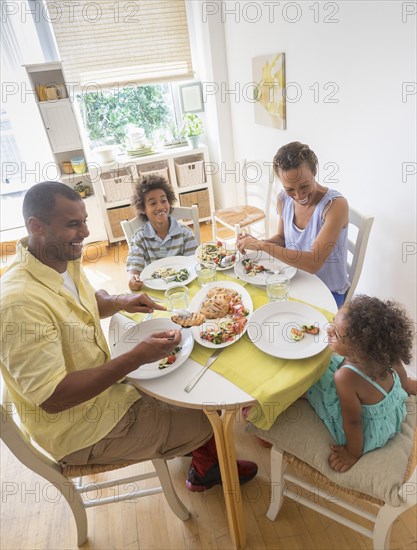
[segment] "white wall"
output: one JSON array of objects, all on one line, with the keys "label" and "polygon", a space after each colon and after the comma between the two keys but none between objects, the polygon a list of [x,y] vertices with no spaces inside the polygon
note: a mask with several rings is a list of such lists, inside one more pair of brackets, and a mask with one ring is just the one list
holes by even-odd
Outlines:
[{"label": "white wall", "polygon": [[[353,206],[376,216],[358,291],[386,298],[394,298],[407,305],[411,315],[416,316],[416,188],[416,176],[403,176],[406,164],[415,171],[416,131],[416,95],[401,96],[407,81],[411,90],[416,80],[416,15],[410,14],[415,5],[411,2],[276,2],[275,12],[262,1],[252,2],[228,0],[222,3],[205,1],[201,14],[203,25],[215,18],[222,20],[226,43],[227,83],[218,83],[223,91],[222,101],[230,103],[235,156],[236,162],[246,157],[270,160],[281,145],[296,140],[308,143],[317,154],[322,168],[318,180],[340,190]],[[286,55],[286,71],[288,87],[287,130],[283,131],[255,124],[253,105],[243,86],[253,81],[251,65],[253,57],[283,51]],[[330,168],[322,169],[327,162],[338,168],[330,182]],[[333,90],[336,103],[325,101]],[[406,246],[415,254],[404,257]],[[319,96],[313,94],[312,86],[318,88]],[[238,92],[233,95],[225,91],[232,89]],[[325,18],[339,21],[324,23]]]}]

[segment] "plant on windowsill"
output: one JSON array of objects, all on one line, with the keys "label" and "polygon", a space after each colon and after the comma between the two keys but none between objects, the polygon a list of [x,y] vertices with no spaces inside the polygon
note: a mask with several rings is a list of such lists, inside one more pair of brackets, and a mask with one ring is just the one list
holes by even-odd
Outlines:
[{"label": "plant on windowsill", "polygon": [[74,185],[74,190],[83,198],[90,195],[91,194],[91,190],[90,186],[86,185],[85,185],[81,182],[79,182]]},{"label": "plant on windowsill", "polygon": [[183,124],[180,134],[185,137],[186,137],[190,144],[193,148],[197,148],[199,144],[199,137],[203,132],[203,123],[199,116],[193,113],[186,113],[183,117]]}]

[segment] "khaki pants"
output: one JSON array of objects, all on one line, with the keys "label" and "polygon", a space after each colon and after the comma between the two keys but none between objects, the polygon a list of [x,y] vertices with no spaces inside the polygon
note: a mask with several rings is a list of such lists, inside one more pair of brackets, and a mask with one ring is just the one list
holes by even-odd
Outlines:
[{"label": "khaki pants", "polygon": [[116,464],[130,461],[135,462],[157,458],[169,459],[178,456],[184,456],[205,443],[213,435],[210,423],[203,411],[191,409],[182,408],[159,401],[142,393],[141,399],[133,404],[119,422],[106,437],[95,444],[70,454],[61,459],[61,463],[81,465],[82,464]]}]

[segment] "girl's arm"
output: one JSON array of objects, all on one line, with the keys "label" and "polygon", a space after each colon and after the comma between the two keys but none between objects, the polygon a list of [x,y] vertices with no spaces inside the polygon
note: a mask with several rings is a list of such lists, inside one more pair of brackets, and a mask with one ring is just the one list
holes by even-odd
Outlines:
[{"label": "girl's arm", "polygon": [[407,373],[402,363],[398,362],[397,364],[393,365],[394,370],[397,372],[400,379],[401,384],[404,390],[410,395],[417,395],[417,380],[410,377],[408,377]]},{"label": "girl's arm", "polygon": [[314,242],[312,244],[310,251],[291,250],[284,248],[281,244],[276,244],[272,241],[277,237],[282,239],[282,235],[279,234],[271,239],[271,242],[258,240],[250,235],[244,235],[240,236],[237,243],[239,251],[243,253],[247,250],[256,250],[265,252],[274,257],[288,264],[313,274],[321,268],[333,251],[342,229],[348,224],[348,202],[341,197],[334,200],[327,212],[324,223]]},{"label": "girl's arm", "polygon": [[337,392],[340,402],[344,432],[346,437],[346,445],[331,445],[332,452],[329,458],[330,465],[335,471],[344,472],[350,469],[362,455],[363,447],[362,407],[355,388],[355,373],[347,369],[341,369],[335,373],[335,383]]}]

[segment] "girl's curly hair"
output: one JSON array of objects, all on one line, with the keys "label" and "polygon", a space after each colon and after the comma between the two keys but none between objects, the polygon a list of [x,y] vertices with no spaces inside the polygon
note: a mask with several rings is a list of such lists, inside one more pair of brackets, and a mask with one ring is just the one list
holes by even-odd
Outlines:
[{"label": "girl's curly hair", "polygon": [[360,363],[370,376],[378,375],[383,379],[399,360],[408,365],[411,360],[415,327],[405,310],[400,304],[392,301],[382,301],[377,298],[364,295],[359,295],[346,305],[344,309],[345,317],[345,328],[343,336],[348,346],[352,348],[351,357]]},{"label": "girl's curly hair", "polygon": [[275,173],[279,178],[279,170],[286,172],[291,169],[300,168],[301,164],[306,163],[315,177],[317,171],[318,159],[315,153],[310,149],[308,145],[296,141],[283,146],[278,150],[273,159],[273,164]]},{"label": "girl's curly hair", "polygon": [[132,199],[132,205],[136,208],[138,217],[147,222],[148,218],[144,212],[145,210],[145,202],[146,194],[151,191],[160,189],[165,192],[170,206],[170,215],[173,210],[173,205],[177,200],[174,192],[171,186],[164,177],[156,175],[148,175],[150,176],[145,176],[136,184],[135,193]]}]

